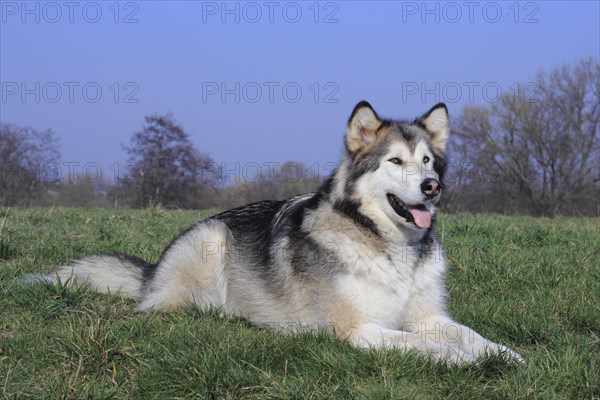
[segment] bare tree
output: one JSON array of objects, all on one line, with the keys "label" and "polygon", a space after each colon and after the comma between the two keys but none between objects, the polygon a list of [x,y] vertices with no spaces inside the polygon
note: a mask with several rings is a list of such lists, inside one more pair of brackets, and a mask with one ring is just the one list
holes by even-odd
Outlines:
[{"label": "bare tree", "polygon": [[154,115],[145,117],[146,123],[142,130],[133,134],[130,146],[124,148],[129,155],[129,173],[127,178],[119,182],[116,193],[132,207],[148,207],[158,205],[190,209],[211,207],[214,203],[215,164],[209,156],[196,150],[190,140],[187,132],[174,120],[171,113],[164,115]]},{"label": "bare tree", "polygon": [[22,127],[6,123],[0,123],[0,205],[18,205],[22,206],[33,205],[44,205],[47,200],[47,190],[61,179],[59,162],[60,156],[58,149],[58,140],[54,132],[49,129],[42,131],[38,131],[30,127]]},{"label": "bare tree", "polygon": [[[584,60],[574,66],[561,66],[548,73],[539,73],[536,79],[536,98],[528,98],[523,92],[503,96],[499,102],[489,107],[469,107],[464,110],[454,125],[456,139],[451,146],[455,158],[461,161],[456,164],[456,183],[462,189],[453,191],[453,204],[475,203],[475,211],[496,211],[529,212],[539,215],[570,214],[593,214],[596,210],[600,188],[600,64],[592,60]],[[466,188],[469,195],[460,195]]]}]

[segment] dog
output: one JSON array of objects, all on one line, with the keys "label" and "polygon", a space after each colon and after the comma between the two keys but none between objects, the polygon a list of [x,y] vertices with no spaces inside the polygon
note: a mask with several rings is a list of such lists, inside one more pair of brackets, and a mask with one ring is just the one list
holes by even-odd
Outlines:
[{"label": "dog", "polygon": [[524,361],[521,356],[504,346],[487,340],[471,329],[453,320],[447,312],[444,278],[446,267],[443,251],[434,232],[436,208],[442,194],[449,126],[447,107],[440,102],[415,121],[381,119],[367,101],[356,104],[347,124],[344,154],[338,167],[316,192],[279,201],[262,201],[226,211],[196,223],[173,240],[155,265],[125,254],[97,255],[80,259],[49,274],[27,276],[26,281],[71,284],[87,284],[93,291],[116,293],[139,300],[139,311],[172,312],[193,304],[202,309],[217,308],[226,314],[242,317],[254,325],[289,331],[325,329],[361,348],[413,350],[437,360],[453,364],[472,363],[485,354],[504,354],[511,360]]}]

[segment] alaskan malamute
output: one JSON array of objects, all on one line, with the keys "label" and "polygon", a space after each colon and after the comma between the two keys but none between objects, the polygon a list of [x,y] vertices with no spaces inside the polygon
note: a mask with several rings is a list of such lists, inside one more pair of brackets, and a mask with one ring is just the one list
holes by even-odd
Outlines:
[{"label": "alaskan malamute", "polygon": [[445,148],[449,133],[447,108],[440,103],[412,122],[380,119],[369,103],[362,101],[352,111],[346,130],[344,155],[337,169],[316,192],[280,201],[264,201],[229,210],[197,223],[177,237],[166,249],[155,265],[129,255],[96,255],[75,261],[50,274],[29,276],[29,282],[87,283],[94,291],[117,293],[140,300],[139,309],[172,312],[192,304],[203,309],[214,307],[225,313],[242,317],[254,324],[283,330],[326,329],[360,347],[414,349],[426,355],[453,363],[471,362],[484,353],[502,353],[520,362],[522,357],[505,347],[487,340],[469,328],[454,321],[447,313],[444,285],[445,259],[434,230],[436,207],[444,188]]}]

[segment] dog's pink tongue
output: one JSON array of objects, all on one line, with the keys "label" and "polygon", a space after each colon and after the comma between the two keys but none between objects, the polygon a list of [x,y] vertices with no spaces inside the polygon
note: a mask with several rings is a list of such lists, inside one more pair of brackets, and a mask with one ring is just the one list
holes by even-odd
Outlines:
[{"label": "dog's pink tongue", "polygon": [[422,210],[414,208],[409,208],[408,210],[412,216],[416,225],[420,228],[428,228],[431,226],[431,222],[432,218],[431,213],[427,210]]}]

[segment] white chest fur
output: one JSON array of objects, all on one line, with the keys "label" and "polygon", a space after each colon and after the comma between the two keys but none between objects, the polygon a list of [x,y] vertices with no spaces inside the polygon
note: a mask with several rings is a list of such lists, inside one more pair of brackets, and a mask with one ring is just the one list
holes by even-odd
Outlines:
[{"label": "white chest fur", "polygon": [[431,286],[429,281],[435,281],[435,288],[443,266],[443,260],[438,260],[433,264],[429,262],[422,264],[419,259],[421,250],[409,244],[411,239],[399,237],[402,233],[395,231],[394,236],[395,240],[384,240],[374,235],[367,234],[353,222],[333,211],[329,205],[323,205],[318,212],[308,214],[303,223],[303,229],[310,234],[311,238],[321,246],[334,252],[342,268],[338,270],[333,278],[336,292],[334,298],[342,301],[351,308],[364,323],[372,322],[391,329],[398,329],[411,313],[410,307],[421,307],[411,301],[415,292]]},{"label": "white chest fur", "polygon": [[402,322],[408,306],[414,285],[415,271],[418,260],[415,252],[409,248],[394,250],[389,256],[381,253],[377,254],[366,246],[356,243],[348,244],[340,243],[339,248],[339,253],[345,264],[345,272],[341,274],[336,281],[336,288],[344,297],[366,320],[391,329],[398,329]]}]

